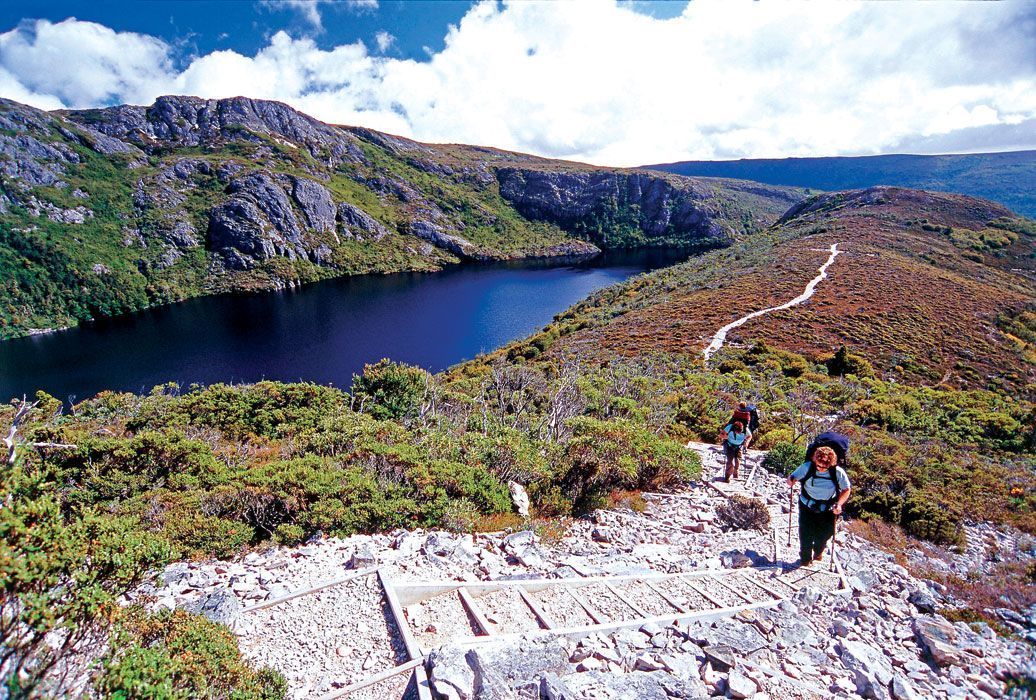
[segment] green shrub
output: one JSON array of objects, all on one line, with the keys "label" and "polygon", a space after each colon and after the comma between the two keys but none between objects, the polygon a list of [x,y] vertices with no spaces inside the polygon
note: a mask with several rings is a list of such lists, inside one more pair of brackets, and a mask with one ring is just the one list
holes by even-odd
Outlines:
[{"label": "green shrub", "polygon": [[[0,615],[5,629],[18,632],[5,636],[3,648],[4,670],[0,683],[12,697],[60,697],[67,693],[62,678],[49,675],[48,670],[107,630],[107,618],[117,609],[119,598],[150,578],[151,572],[167,563],[171,553],[166,543],[141,529],[136,521],[91,511],[66,517],[49,483],[36,472],[26,470],[20,461],[6,468],[0,486],[0,499],[4,504],[0,511]],[[63,645],[51,645],[51,638],[62,638]]]},{"label": "green shrub", "polygon": [[874,377],[873,365],[863,356],[849,352],[844,344],[831,358],[825,361],[829,375],[835,377],[849,375],[855,375],[859,377]]},{"label": "green shrub", "polygon": [[804,445],[790,442],[779,442],[767,453],[762,462],[762,466],[769,471],[786,476],[795,470],[805,461],[806,449]]},{"label": "green shrub", "polygon": [[595,507],[609,491],[636,489],[654,491],[676,489],[701,475],[701,463],[697,453],[686,449],[678,443],[655,435],[643,426],[626,420],[605,421],[581,417],[568,421],[573,436],[564,447],[558,478],[563,492],[573,502],[576,513]]},{"label": "green shrub", "polygon": [[921,494],[910,494],[905,500],[902,512],[902,525],[907,532],[916,537],[929,540],[936,543],[963,547],[966,543],[966,538],[959,522],[953,518],[941,504],[933,502]]},{"label": "green shrub", "polygon": [[386,358],[373,365],[365,365],[362,375],[354,375],[351,392],[357,403],[357,408],[379,419],[405,419],[414,417],[418,412],[430,375],[423,369],[402,363],[392,362]]},{"label": "green shrub", "polygon": [[94,689],[105,697],[136,699],[186,700],[196,698],[246,700],[277,700],[286,696],[286,680],[277,672],[269,668],[255,669],[242,659],[233,634],[225,627],[182,610],[166,611],[150,614],[132,607],[121,615],[110,650],[102,660],[101,668],[94,681]]}]

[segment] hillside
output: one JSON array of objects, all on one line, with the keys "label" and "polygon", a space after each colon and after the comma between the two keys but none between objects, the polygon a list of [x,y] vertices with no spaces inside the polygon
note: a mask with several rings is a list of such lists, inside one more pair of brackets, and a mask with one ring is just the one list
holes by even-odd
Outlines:
[{"label": "hillside", "polygon": [[731,332],[727,342],[736,346],[759,340],[777,348],[822,358],[845,344],[868,359],[878,374],[914,383],[1027,391],[1036,377],[1033,362],[1033,304],[1036,299],[1036,230],[1032,221],[1016,219],[1001,205],[962,196],[891,188],[818,195],[788,211],[767,235],[599,293],[559,319],[561,327],[581,329],[566,333],[558,348],[603,358],[613,354],[635,356],[657,351],[696,355],[721,326],[752,311],[777,305],[798,295],[828,255],[829,245],[837,242],[843,251],[809,303],[756,318]]},{"label": "hillside", "polygon": [[[33,405],[0,405],[0,416],[14,459],[0,477],[0,569],[10,572],[0,603],[27,632],[13,652],[25,681],[54,696],[69,676],[50,673],[52,655],[93,677],[70,676],[100,695],[157,694],[171,686],[184,696],[321,697],[367,681],[359,697],[399,697],[407,673],[426,674],[445,697],[478,697],[488,683],[504,697],[595,697],[604,685],[614,697],[757,695],[951,698],[1032,691],[1032,641],[1036,639],[1036,515],[1033,272],[1034,224],[987,200],[893,188],[822,194],[791,207],[773,226],[723,248],[601,291],[560,316],[540,333],[438,375],[387,360],[368,366],[347,391],[310,384],[158,386],[145,395],[105,392],[69,408],[41,392]],[[826,428],[850,435],[852,492],[837,550],[845,576],[796,565],[784,532],[785,474],[803,462],[807,439]],[[717,483],[718,455],[709,445],[736,400],[750,398],[762,407],[763,421],[739,482]],[[511,630],[513,625],[550,638],[552,627],[576,628],[584,643],[552,651],[545,668],[529,647],[455,647],[479,630]],[[840,250],[810,300],[737,327],[708,364],[701,355],[715,331],[732,320],[798,296],[835,244]],[[73,641],[55,652],[43,640],[65,629]],[[589,579],[574,594],[559,579]],[[737,494],[757,500],[729,514]]]},{"label": "hillside", "polygon": [[700,180],[643,171],[600,168],[469,146],[430,146],[370,130],[324,124],[279,103],[242,98],[207,100],[190,97],[161,97],[150,107],[121,106],[99,110],[48,112],[0,99],[0,328],[0,339],[207,294],[273,289],[346,274],[436,269],[463,261],[592,254],[602,249],[657,246],[698,249],[729,245],[736,238],[761,230],[802,197],[799,190],[732,181]]},{"label": "hillside", "polygon": [[823,190],[859,189],[882,185],[958,193],[994,200],[1024,216],[1036,218],[1036,195],[1033,190],[1033,183],[1036,179],[1036,151],[952,155],[892,155],[848,157],[762,159],[745,159],[734,161],[688,161],[646,166],[645,168],[691,176],[737,178],[778,185],[802,187]]}]

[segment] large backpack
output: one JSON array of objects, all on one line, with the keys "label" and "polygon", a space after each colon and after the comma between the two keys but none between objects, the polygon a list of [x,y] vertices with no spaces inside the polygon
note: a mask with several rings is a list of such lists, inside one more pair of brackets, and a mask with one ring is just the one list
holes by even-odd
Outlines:
[{"label": "large backpack", "polygon": [[838,466],[847,467],[850,442],[848,437],[842,434],[832,431],[828,431],[820,434],[808,445],[806,453],[806,460],[812,462],[813,456],[817,448],[822,447],[828,447],[833,449],[838,459]]},{"label": "large backpack", "polygon": [[753,433],[757,431],[760,421],[760,417],[758,409],[755,404],[748,404],[748,411],[750,416],[748,426]]},{"label": "large backpack", "polygon": [[806,459],[809,463],[808,471],[801,481],[805,494],[805,484],[813,479],[817,475],[818,471],[813,461],[814,452],[820,447],[828,447],[834,450],[838,461],[836,467],[827,471],[834,486],[835,492],[834,498],[827,502],[817,501],[807,494],[811,501],[815,501],[814,507],[810,508],[816,512],[815,507],[819,506],[821,510],[826,510],[841,496],[842,492],[837,479],[837,467],[847,468],[849,447],[850,442],[848,437],[836,432],[828,431],[818,435],[807,448]]},{"label": "large backpack", "polygon": [[751,420],[751,416],[750,412],[746,410],[742,410],[738,408],[734,410],[731,418],[730,423],[737,421],[741,422],[744,427],[749,427]]}]

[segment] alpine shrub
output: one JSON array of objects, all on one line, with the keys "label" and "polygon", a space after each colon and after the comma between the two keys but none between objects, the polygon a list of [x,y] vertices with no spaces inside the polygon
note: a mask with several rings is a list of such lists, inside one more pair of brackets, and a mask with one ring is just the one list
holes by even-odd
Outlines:
[{"label": "alpine shrub", "polygon": [[734,494],[724,503],[717,507],[716,513],[719,524],[726,529],[734,529],[743,530],[747,529],[766,530],[770,524],[770,515],[765,503],[759,500],[750,498],[739,494]]},{"label": "alpine shrub", "polygon": [[788,475],[801,465],[805,460],[806,450],[803,445],[790,442],[778,442],[767,454],[763,459],[762,466],[769,471],[783,475]]}]

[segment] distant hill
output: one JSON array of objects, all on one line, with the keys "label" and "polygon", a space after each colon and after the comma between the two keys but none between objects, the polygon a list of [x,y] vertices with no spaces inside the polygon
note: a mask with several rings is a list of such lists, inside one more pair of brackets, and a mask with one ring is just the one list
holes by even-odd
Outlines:
[{"label": "distant hill", "polygon": [[1017,213],[1031,218],[1036,217],[1036,193],[1032,184],[1036,181],[1036,151],[1025,151],[959,155],[891,155],[856,157],[797,158],[775,159],[748,159],[733,161],[690,161],[644,166],[648,168],[684,175],[746,179],[769,184],[806,187],[829,191],[864,188],[881,185],[889,185],[918,189],[960,193],[989,199],[1003,204]]},{"label": "distant hill", "polygon": [[1036,314],[1032,313],[1036,290],[1036,222],[1014,217],[1001,205],[960,195],[884,187],[816,195],[791,209],[764,235],[599,292],[558,318],[573,331],[562,338],[561,349],[588,362],[595,358],[641,356],[653,353],[699,354],[720,327],[752,311],[775,306],[798,296],[828,256],[829,245],[838,243],[842,252],[808,303],[755,318],[730,332],[726,340],[731,347],[745,347],[756,341],[816,358],[846,345],[870,360],[878,374],[914,384],[993,389],[1031,387],[1036,381]]}]

